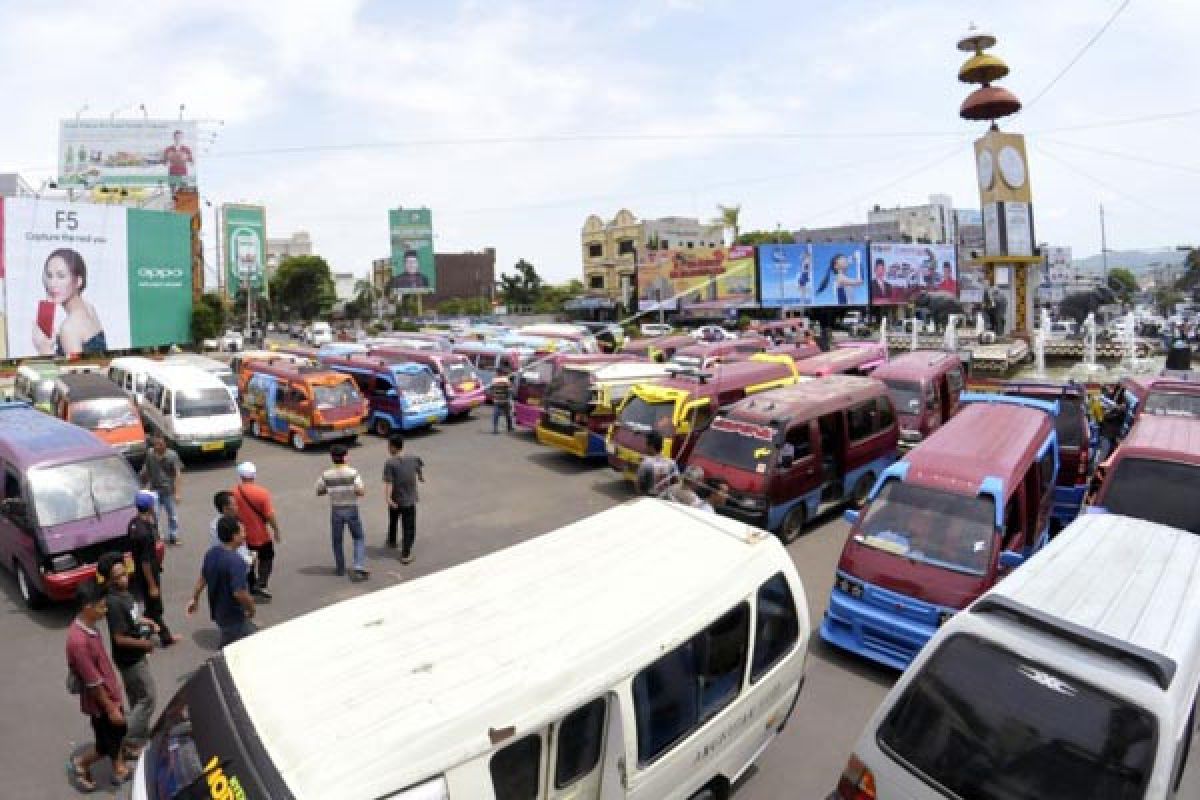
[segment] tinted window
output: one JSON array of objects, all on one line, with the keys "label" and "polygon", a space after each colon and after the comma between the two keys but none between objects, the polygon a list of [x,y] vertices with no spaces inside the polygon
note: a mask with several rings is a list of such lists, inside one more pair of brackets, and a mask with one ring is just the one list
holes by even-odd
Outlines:
[{"label": "tinted window", "polygon": [[876,398],[877,409],[879,414],[878,419],[879,430],[883,430],[891,428],[894,422],[894,417],[892,404],[887,397],[881,396]]},{"label": "tinted window", "polygon": [[1055,425],[1060,447],[1071,448],[1079,448],[1083,447],[1086,428],[1085,418],[1086,412],[1082,397],[1074,394],[1066,393],[1055,395],[1011,391],[1005,393],[1014,396],[1052,402],[1057,401],[1060,406],[1060,413],[1055,419]]},{"label": "tinted window", "polygon": [[89,430],[105,430],[135,424],[140,420],[131,401],[125,397],[118,398],[100,398],[73,403],[70,408],[70,416],[73,423]]},{"label": "tinted window", "polygon": [[960,368],[956,367],[946,373],[948,385],[951,391],[955,393],[961,392],[964,386],[964,382],[963,375]]},{"label": "tinted window", "polygon": [[1058,800],[1122,800],[1142,797],[1153,763],[1156,729],[1154,718],[1141,709],[1013,653],[973,637],[959,635],[947,639],[905,691],[879,729],[878,742],[908,766],[953,796],[983,800],[1024,800],[1028,798],[1054,798]]},{"label": "tinted window", "polygon": [[189,391],[181,391],[177,393],[175,415],[180,418],[197,418],[211,416],[235,414],[236,408],[229,393],[224,389],[211,388]]},{"label": "tinted window", "polygon": [[600,759],[603,743],[606,703],[603,698],[598,698],[567,716],[559,726],[555,773],[555,787],[561,789],[570,785],[593,771]]},{"label": "tinted window", "polygon": [[1192,493],[1200,483],[1200,467],[1180,463],[1138,458],[1123,458],[1117,462],[1116,468],[1107,479],[1103,505],[1111,512],[1159,523],[1200,534],[1200,505]]},{"label": "tinted window", "polygon": [[1053,491],[1052,488],[1055,478],[1054,449],[1049,447],[1046,452],[1040,460],[1039,465],[1039,475],[1041,483],[1041,491],[1044,495]]},{"label": "tinted window", "polygon": [[571,369],[564,369],[556,376],[552,380],[546,392],[547,403],[558,403],[577,411],[583,411],[587,409],[590,396],[591,382],[591,374],[587,371]]},{"label": "tinted window", "polygon": [[760,426],[742,426],[735,422],[718,417],[699,439],[695,447],[694,454],[722,464],[748,470],[759,471],[759,466],[765,471],[775,451],[774,442],[776,433],[773,429]]},{"label": "tinted window", "polygon": [[670,402],[650,403],[637,396],[630,398],[618,418],[619,424],[635,432],[644,434],[655,430],[666,439],[674,436],[675,428],[673,421],[674,403]]},{"label": "tinted window", "polygon": [[138,486],[135,476],[124,459],[116,455],[76,463],[28,470],[28,481],[36,511],[38,524],[45,527],[71,522],[130,507]]},{"label": "tinted window", "polygon": [[519,740],[497,752],[490,761],[490,770],[496,800],[536,800],[539,788],[541,743],[540,735],[532,734]]},{"label": "tinted window", "polygon": [[799,624],[793,597],[784,574],[779,573],[764,583],[757,593],[757,613],[751,678],[755,681],[793,647],[798,640]]},{"label": "tinted window", "polygon": [[983,575],[989,566],[994,534],[994,504],[990,497],[965,495],[889,480],[866,511],[860,526],[853,535],[857,543],[906,559],[969,574]]},{"label": "tinted window", "polygon": [[1200,394],[1185,394],[1161,392],[1151,392],[1145,402],[1143,413],[1173,416],[1200,417]]},{"label": "tinted window", "polygon": [[877,431],[876,416],[876,406],[874,400],[870,400],[862,404],[854,407],[847,411],[848,434],[851,441],[861,440],[870,436]]},{"label": "tinted window", "polygon": [[885,380],[888,390],[899,413],[918,414],[921,409],[921,388],[919,382],[895,380]]},{"label": "tinted window", "polygon": [[742,604],[725,615],[704,631],[658,660],[635,677],[633,687],[638,739],[639,762],[644,763],[651,761],[716,713],[737,695],[744,670],[747,648],[749,613],[748,605]]}]

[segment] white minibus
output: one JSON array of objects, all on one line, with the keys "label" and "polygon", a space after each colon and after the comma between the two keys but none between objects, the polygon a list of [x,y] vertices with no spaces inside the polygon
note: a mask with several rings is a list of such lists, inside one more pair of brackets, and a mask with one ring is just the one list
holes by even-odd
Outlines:
[{"label": "white minibus", "polygon": [[148,433],[162,433],[168,445],[182,457],[201,455],[219,455],[231,459],[235,458],[243,440],[243,419],[227,387],[215,374],[198,367],[179,364],[157,364],[146,378],[145,389],[139,405]]}]

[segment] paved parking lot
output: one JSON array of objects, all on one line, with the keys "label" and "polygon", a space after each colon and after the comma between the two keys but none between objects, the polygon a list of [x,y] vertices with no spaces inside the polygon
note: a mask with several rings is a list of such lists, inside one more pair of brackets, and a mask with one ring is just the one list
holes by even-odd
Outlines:
[{"label": "paved parking lot", "polygon": [[[407,450],[425,459],[427,482],[421,486],[415,563],[403,567],[383,545],[386,516],[379,482],[387,447],[376,437],[366,437],[351,453],[351,462],[362,470],[369,486],[364,506],[372,573],[368,583],[353,584],[332,574],[326,499],[314,496],[313,483],[329,461],[325,449],[299,453],[280,445],[248,440],[240,456],[256,462],[260,481],[273,491],[285,542],[278,549],[272,603],[260,605],[258,622],[269,626],[345,598],[425,575],[533,537],[630,498],[630,492],[607,467],[589,466],[538,446],[528,434],[492,436],[488,421],[477,411],[471,418],[409,437]],[[22,606],[10,574],[0,573],[0,710],[1,798],[68,798],[76,795],[65,783],[64,760],[90,733],[73,697],[64,693],[64,635],[72,614],[64,608],[29,613]],[[813,636],[807,682],[791,724],[737,789],[736,800],[771,800],[824,797],[833,786],[855,738],[895,678],[891,674],[828,649]],[[231,463],[190,465],[185,477],[181,510],[184,545],[169,550],[164,581],[168,622],[185,637],[181,645],[151,655],[152,670],[158,684],[160,709],[190,670],[215,651],[216,635],[203,606],[192,619],[182,613],[207,543],[212,493],[235,483]],[[805,583],[813,623],[819,623],[846,528],[840,518],[826,520],[788,548]],[[286,670],[288,665],[262,664],[263,671]],[[112,796],[116,790],[101,789],[101,796]]]}]

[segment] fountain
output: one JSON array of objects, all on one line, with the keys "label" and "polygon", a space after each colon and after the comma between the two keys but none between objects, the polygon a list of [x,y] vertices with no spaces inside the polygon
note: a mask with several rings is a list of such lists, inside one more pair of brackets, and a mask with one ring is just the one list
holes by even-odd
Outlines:
[{"label": "fountain", "polygon": [[957,325],[960,317],[958,314],[950,314],[947,319],[947,323],[944,335],[943,348],[947,351],[957,353],[958,347]]},{"label": "fountain", "polygon": [[910,351],[915,353],[919,348],[920,320],[914,317],[910,321],[912,328]]},{"label": "fountain", "polygon": [[1070,372],[1070,379],[1083,382],[1103,381],[1107,373],[1107,369],[1103,366],[1096,363],[1096,326],[1095,315],[1092,311],[1087,316],[1083,324],[1084,338],[1084,350],[1083,361],[1073,367]]},{"label": "fountain", "polygon": [[978,340],[981,337],[985,330],[985,321],[983,313],[978,310],[975,315],[975,335]]},{"label": "fountain", "polygon": [[1041,379],[1046,377],[1046,371],[1045,350],[1048,333],[1050,326],[1050,320],[1048,311],[1044,307],[1041,311],[1039,324],[1034,341],[1035,371],[1035,377]]},{"label": "fountain", "polygon": [[885,358],[888,357],[888,320],[886,316],[881,319],[880,328],[880,342]]}]

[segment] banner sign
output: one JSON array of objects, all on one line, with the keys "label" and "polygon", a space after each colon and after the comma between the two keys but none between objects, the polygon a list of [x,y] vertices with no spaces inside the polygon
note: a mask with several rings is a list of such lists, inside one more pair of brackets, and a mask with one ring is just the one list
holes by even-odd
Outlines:
[{"label": "banner sign", "polygon": [[759,280],[762,307],[806,307],[865,306],[868,302],[868,272],[866,266],[866,246],[860,243],[846,242],[842,243],[774,244],[758,246]]},{"label": "banner sign", "polygon": [[184,215],[107,205],[49,202],[36,198],[3,200],[3,261],[7,303],[4,323],[8,342],[6,357],[63,356],[190,342],[192,291],[190,218]]},{"label": "banner sign", "polygon": [[389,210],[389,227],[393,278],[390,287],[405,293],[433,293],[436,289],[436,273],[432,230],[431,211],[427,209],[400,209]]},{"label": "banner sign", "polygon": [[955,246],[949,245],[874,243],[870,247],[871,265],[871,304],[876,305],[897,305],[911,303],[924,291],[939,291],[957,295],[958,289]]},{"label": "banner sign", "polygon": [[58,184],[63,187],[103,185],[189,187],[196,187],[197,124],[192,120],[71,119],[60,121]]},{"label": "banner sign", "polygon": [[223,233],[227,285],[230,296],[236,296],[241,290],[243,282],[257,290],[264,289],[266,254],[265,210],[262,206],[226,204],[222,207]]},{"label": "banner sign", "polygon": [[716,247],[649,250],[638,264],[638,310],[657,310],[660,302],[666,310],[746,308],[755,304],[754,248],[750,246],[737,246],[732,248]]}]

